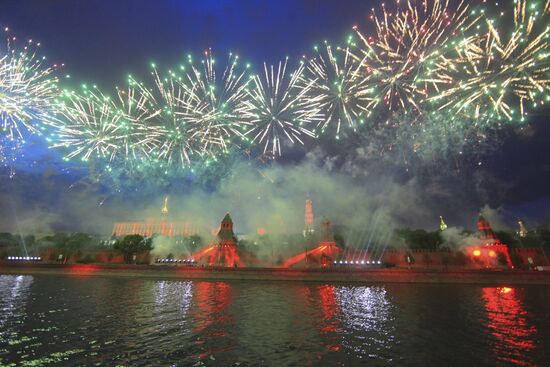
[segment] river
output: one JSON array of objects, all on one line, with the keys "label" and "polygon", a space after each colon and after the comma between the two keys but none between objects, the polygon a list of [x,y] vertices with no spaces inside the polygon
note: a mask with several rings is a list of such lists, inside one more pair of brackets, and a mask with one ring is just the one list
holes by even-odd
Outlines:
[{"label": "river", "polygon": [[373,285],[246,281],[184,281],[75,276],[26,276],[0,275],[0,366],[364,366],[537,366],[548,365],[550,349],[550,287],[541,286],[487,287],[475,285],[409,284]]}]

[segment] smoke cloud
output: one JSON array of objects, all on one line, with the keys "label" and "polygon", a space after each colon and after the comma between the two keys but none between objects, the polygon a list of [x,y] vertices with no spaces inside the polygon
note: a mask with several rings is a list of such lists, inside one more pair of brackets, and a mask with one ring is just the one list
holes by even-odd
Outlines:
[{"label": "smoke cloud", "polygon": [[[20,173],[0,188],[2,218],[0,231],[8,231],[39,235],[59,231],[83,231],[108,237],[111,233],[114,222],[158,220],[164,197],[169,196],[169,220],[189,222],[208,243],[214,240],[214,235],[224,214],[230,213],[234,221],[236,234],[254,243],[261,233],[266,233],[274,245],[283,248],[285,236],[301,233],[304,228],[304,203],[307,196],[312,200],[317,228],[324,219],[332,221],[348,247],[363,248],[375,245],[397,247],[403,245],[393,233],[396,228],[423,228],[434,231],[438,225],[439,215],[443,215],[450,227],[444,234],[446,246],[457,248],[469,242],[455,225],[473,229],[483,199],[476,188],[483,180],[472,180],[470,187],[454,177],[392,174],[389,170],[362,163],[362,158],[353,157],[329,156],[319,148],[310,152],[300,163],[261,165],[241,159],[222,167],[222,178],[213,189],[183,182],[171,185],[169,189],[137,191],[130,195],[101,187],[101,181],[85,177],[74,183],[70,177],[54,172],[47,172],[40,174]],[[154,255],[161,257],[171,253],[186,256],[186,248],[166,238],[158,237],[154,243]],[[497,229],[506,229],[499,210],[485,205],[483,213]],[[366,153],[363,148],[354,152],[359,156]]]}]

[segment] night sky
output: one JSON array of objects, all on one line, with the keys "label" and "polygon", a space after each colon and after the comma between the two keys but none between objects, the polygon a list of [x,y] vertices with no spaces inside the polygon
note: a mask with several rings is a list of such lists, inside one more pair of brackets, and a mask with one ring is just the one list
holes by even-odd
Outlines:
[{"label": "night sky", "polygon": [[[98,83],[104,90],[123,84],[127,74],[147,76],[149,63],[154,62],[166,68],[178,65],[189,52],[197,56],[210,47],[221,57],[231,50],[259,70],[263,62],[276,62],[287,56],[294,60],[310,52],[312,46],[326,39],[335,44],[343,43],[355,24],[364,25],[370,9],[378,3],[362,0],[299,0],[255,1],[206,0],[178,1],[172,0],[138,1],[120,0],[114,1],[92,0],[86,1],[64,0],[3,0],[0,5],[0,26],[9,28],[20,38],[32,38],[42,43],[41,51],[52,62],[66,63],[62,74],[71,74],[71,79],[63,82],[72,87],[84,82]],[[533,124],[522,131],[512,131],[502,139],[499,146],[482,157],[483,164],[466,167],[458,176],[449,174],[445,165],[415,174],[392,168],[385,173],[402,182],[414,180],[430,187],[436,182],[462,198],[464,192],[472,192],[471,201],[464,204],[469,216],[485,205],[502,209],[509,221],[520,215],[541,223],[550,221],[550,128],[547,113],[540,112],[532,119]],[[0,196],[3,222],[13,225],[15,213],[32,211],[36,207],[62,211],[63,196],[57,188],[67,186],[85,175],[85,169],[72,169],[62,174],[60,170],[68,167],[59,161],[59,155],[47,150],[39,141],[30,145],[16,176],[16,184],[4,174],[0,178]],[[436,207],[458,221],[466,217],[454,213],[463,210],[454,202]],[[306,158],[303,152],[284,160],[283,164],[292,165]]]}]

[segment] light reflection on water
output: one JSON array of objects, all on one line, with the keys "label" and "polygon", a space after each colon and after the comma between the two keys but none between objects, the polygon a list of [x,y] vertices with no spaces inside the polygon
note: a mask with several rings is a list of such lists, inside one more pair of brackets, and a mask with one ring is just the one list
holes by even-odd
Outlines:
[{"label": "light reflection on water", "polygon": [[[527,313],[523,307],[515,289],[507,287],[500,288],[483,288],[483,298],[485,302],[487,315],[488,319],[487,326],[495,340],[490,342],[495,354],[495,358],[500,361],[509,362],[522,366],[527,366],[534,365],[527,357],[529,352],[535,348],[535,343],[537,331],[536,327],[527,320]],[[550,326],[548,323],[546,327]]]},{"label": "light reflection on water", "polygon": [[163,281],[119,278],[0,276],[0,366],[295,366],[384,365],[407,366],[472,365],[506,365],[532,366],[545,364],[550,341],[549,329],[550,295],[547,287],[502,288],[461,285],[393,285],[375,286],[286,282],[235,282]]},{"label": "light reflection on water", "polygon": [[387,297],[387,290],[381,287],[340,287],[335,290],[340,307],[343,326],[342,329],[342,343],[345,348],[359,355],[366,356],[370,358],[382,358],[389,361],[391,360],[391,350],[395,340],[394,334],[394,324],[392,307]]}]

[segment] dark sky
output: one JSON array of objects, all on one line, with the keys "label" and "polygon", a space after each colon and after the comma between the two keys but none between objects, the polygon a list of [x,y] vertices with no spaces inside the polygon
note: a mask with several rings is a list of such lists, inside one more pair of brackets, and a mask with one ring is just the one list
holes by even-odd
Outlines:
[{"label": "dark sky", "polygon": [[137,1],[126,0],[108,1],[53,0],[49,1],[33,0],[3,0],[1,5],[0,22],[3,26],[8,26],[21,37],[32,37],[42,42],[44,51],[50,58],[67,63],[67,69],[77,80],[90,80],[110,86],[123,80],[128,73],[146,72],[148,63],[152,61],[169,67],[183,60],[187,53],[199,54],[210,47],[222,55],[232,50],[258,67],[263,61],[274,62],[288,56],[297,57],[310,50],[315,43],[327,40],[339,43],[343,41],[353,25],[362,21],[371,7],[369,1],[359,0],[345,0],[345,6],[338,0],[279,0],[275,1],[255,0],[241,1],[219,0],[199,0],[179,1],[175,0]]},{"label": "dark sky", "polygon": [[[296,59],[311,50],[312,46],[326,39],[335,44],[342,43],[355,24],[365,25],[370,9],[379,3],[362,0],[253,0],[245,1],[217,0],[115,0],[3,0],[0,4],[0,26],[9,28],[20,38],[32,38],[42,43],[42,52],[52,62],[62,62],[66,64],[64,73],[71,74],[71,83],[94,82],[106,89],[123,84],[127,74],[147,76],[149,62],[153,62],[168,68],[178,64],[189,53],[196,55],[211,47],[219,56],[233,50],[258,70],[264,61],[275,62],[287,56]],[[504,206],[513,215],[526,215],[542,221],[548,220],[550,199],[550,129],[547,116],[537,116],[529,131],[505,140],[497,150],[484,158],[484,166],[472,168],[505,189],[505,193],[491,200],[491,187],[486,185],[482,189],[493,206]],[[26,153],[29,160],[45,160],[51,165],[59,157],[36,144]],[[45,164],[39,164],[31,171],[40,175],[44,175]],[[485,202],[479,201],[471,205],[481,207]],[[1,176],[2,184],[6,188],[6,178]],[[6,191],[0,190],[5,199]],[[27,190],[33,190],[31,184]]]}]

